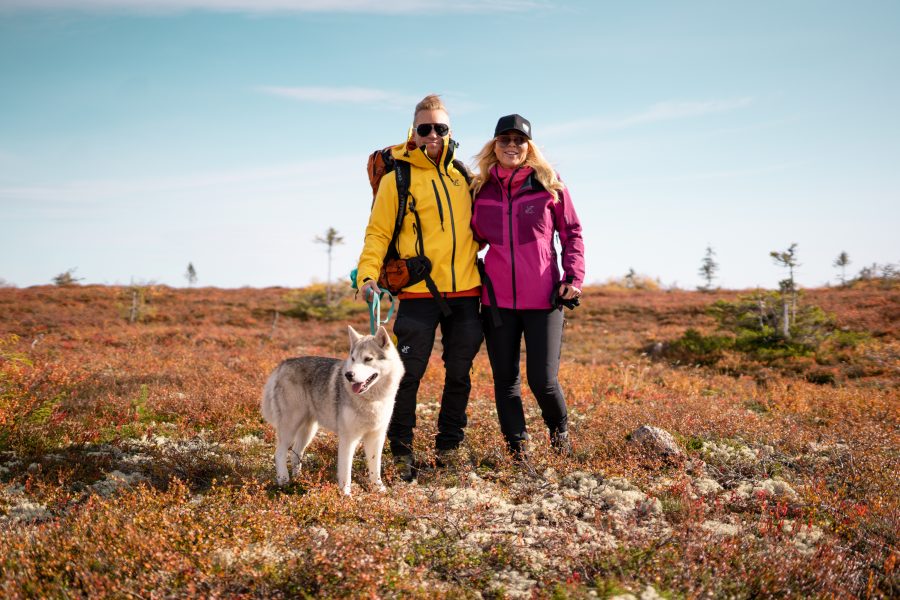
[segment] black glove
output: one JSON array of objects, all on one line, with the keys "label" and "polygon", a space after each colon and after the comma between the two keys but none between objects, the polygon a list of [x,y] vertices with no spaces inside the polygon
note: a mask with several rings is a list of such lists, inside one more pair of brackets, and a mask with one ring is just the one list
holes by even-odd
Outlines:
[{"label": "black glove", "polygon": [[561,308],[564,306],[571,310],[580,305],[580,301],[578,297],[574,297],[569,299],[563,299],[559,294],[559,288],[564,282],[560,282],[553,287],[550,299],[551,306],[555,309]]}]

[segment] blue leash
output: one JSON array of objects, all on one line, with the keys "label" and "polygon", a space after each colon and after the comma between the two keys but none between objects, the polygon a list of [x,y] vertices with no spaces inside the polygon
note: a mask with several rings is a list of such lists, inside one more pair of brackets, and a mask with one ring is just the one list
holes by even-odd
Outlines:
[{"label": "blue leash", "polygon": [[[387,324],[390,320],[394,312],[397,301],[395,297],[386,289],[382,289],[380,294],[370,301],[367,297],[366,301],[369,307],[370,325],[370,331],[372,335],[375,335],[378,326]],[[380,318],[380,313],[381,297],[386,294],[390,300],[390,306],[386,318],[382,321]],[[357,273],[357,269],[353,269],[350,274],[351,288],[359,290],[356,283]]]},{"label": "blue leash", "polygon": [[[375,335],[378,326],[386,324],[390,321],[396,306],[396,300],[389,291],[383,289],[379,295],[375,295],[371,301],[366,300],[369,307],[370,325],[370,331],[372,335]],[[380,319],[381,305],[381,297],[386,294],[390,300],[390,307],[384,320]]]}]

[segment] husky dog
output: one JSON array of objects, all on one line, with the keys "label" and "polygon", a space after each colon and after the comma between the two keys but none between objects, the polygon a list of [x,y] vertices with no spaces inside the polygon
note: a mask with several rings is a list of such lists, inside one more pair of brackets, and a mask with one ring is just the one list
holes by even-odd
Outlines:
[{"label": "husky dog", "polygon": [[265,420],[275,427],[277,436],[275,459],[277,483],[282,486],[289,481],[288,452],[293,454],[295,477],[300,472],[303,453],[320,426],[338,434],[337,483],[343,494],[350,495],[352,459],[361,440],[365,450],[370,483],[381,492],[385,489],[380,477],[382,451],[395,397],[404,369],[399,355],[386,330],[381,326],[374,336],[362,336],[349,326],[350,352],[347,359],[307,356],[287,359],[278,365],[269,377],[264,389],[261,408]]}]

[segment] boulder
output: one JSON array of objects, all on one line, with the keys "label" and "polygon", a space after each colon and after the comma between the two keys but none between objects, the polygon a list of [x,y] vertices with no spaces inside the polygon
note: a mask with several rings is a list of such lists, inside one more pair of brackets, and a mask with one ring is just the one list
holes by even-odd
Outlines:
[{"label": "boulder", "polygon": [[631,443],[636,444],[659,455],[667,457],[679,457],[683,455],[683,452],[672,435],[666,431],[660,428],[647,425],[643,425],[630,434],[629,438]]}]

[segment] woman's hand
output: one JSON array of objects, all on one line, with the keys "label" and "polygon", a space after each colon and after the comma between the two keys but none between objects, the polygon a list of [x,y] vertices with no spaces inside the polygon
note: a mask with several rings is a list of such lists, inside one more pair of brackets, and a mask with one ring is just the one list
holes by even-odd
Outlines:
[{"label": "woman's hand", "polygon": [[582,295],[582,291],[578,288],[570,284],[566,283],[561,283],[558,292],[560,298],[567,300],[580,297]]}]

